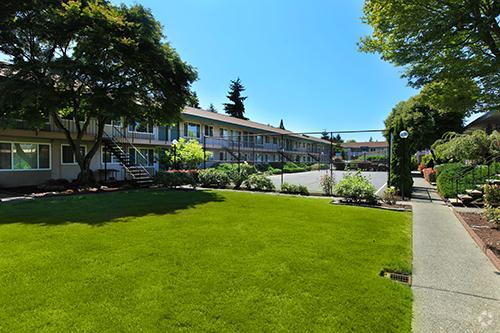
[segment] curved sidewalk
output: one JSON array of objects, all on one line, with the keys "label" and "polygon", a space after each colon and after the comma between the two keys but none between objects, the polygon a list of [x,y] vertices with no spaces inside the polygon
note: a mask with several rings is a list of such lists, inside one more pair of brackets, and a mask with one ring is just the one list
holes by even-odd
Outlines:
[{"label": "curved sidewalk", "polygon": [[422,178],[415,177],[412,196],[413,216],[413,292],[414,296],[413,315],[413,332],[500,332],[500,274],[471,238],[450,209],[439,197],[434,187],[430,185]]}]

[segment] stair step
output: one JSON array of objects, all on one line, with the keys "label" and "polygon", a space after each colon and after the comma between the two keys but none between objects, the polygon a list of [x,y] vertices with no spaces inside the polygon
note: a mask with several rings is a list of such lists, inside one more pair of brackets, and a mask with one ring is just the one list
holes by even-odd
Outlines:
[{"label": "stair step", "polygon": [[470,196],[474,198],[481,197],[483,194],[483,192],[479,190],[468,189],[467,191],[466,189],[466,193]]},{"label": "stair step", "polygon": [[463,205],[462,201],[458,198],[450,198],[449,201],[453,206],[461,206]]},{"label": "stair step", "polygon": [[462,201],[462,203],[467,203],[473,201],[474,198],[471,196],[467,194],[460,194],[456,197]]},{"label": "stair step", "polygon": [[500,179],[488,179],[487,178],[486,183],[493,185],[500,185]]}]

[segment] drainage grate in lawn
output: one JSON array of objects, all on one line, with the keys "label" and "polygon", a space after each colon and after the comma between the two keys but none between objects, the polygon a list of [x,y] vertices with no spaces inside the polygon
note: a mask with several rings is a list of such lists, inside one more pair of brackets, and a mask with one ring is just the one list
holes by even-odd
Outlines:
[{"label": "drainage grate in lawn", "polygon": [[382,271],[380,275],[386,278],[388,278],[394,281],[405,284],[410,285],[411,285],[411,275],[404,274],[386,271]]}]

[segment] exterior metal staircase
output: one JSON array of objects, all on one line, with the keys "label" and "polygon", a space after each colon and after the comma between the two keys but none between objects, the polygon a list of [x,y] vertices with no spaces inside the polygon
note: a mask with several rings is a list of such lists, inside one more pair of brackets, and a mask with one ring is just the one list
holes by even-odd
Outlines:
[{"label": "exterior metal staircase", "polygon": [[288,154],[282,151],[279,151],[280,155],[283,156],[284,160],[287,161],[291,162],[295,162],[292,157]]},{"label": "exterior metal staircase", "polygon": [[[153,178],[149,171],[141,163],[137,161],[139,156],[142,160],[147,161],[147,160],[137,148],[128,140],[120,129],[113,125],[112,128],[112,133],[105,132],[102,141],[108,151],[116,157],[129,176],[131,181],[138,186],[150,186],[153,182]],[[136,157],[134,161],[130,158],[130,154],[127,152],[127,148],[134,150]],[[120,142],[117,138],[121,139]]]},{"label": "exterior metal staircase", "polygon": [[320,163],[320,158],[310,153],[308,153],[308,157],[309,156],[315,161],[318,163]]}]

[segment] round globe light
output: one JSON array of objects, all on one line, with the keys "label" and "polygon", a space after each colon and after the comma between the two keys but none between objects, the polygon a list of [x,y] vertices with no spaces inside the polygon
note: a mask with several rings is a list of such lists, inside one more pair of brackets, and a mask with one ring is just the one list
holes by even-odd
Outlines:
[{"label": "round globe light", "polygon": [[404,130],[399,133],[400,138],[404,139],[408,138],[409,134],[408,131]]}]

